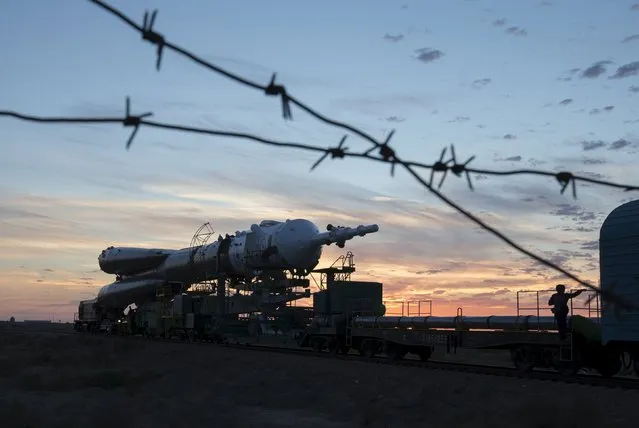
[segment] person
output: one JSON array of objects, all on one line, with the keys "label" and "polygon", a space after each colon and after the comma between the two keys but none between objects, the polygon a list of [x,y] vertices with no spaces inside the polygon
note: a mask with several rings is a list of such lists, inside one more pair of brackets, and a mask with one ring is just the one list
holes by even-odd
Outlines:
[{"label": "person", "polygon": [[565,285],[559,283],[556,287],[556,293],[551,296],[548,302],[548,306],[554,306],[551,310],[554,315],[561,340],[565,340],[567,336],[567,316],[569,312],[568,303],[569,300],[580,295],[585,290],[578,290],[572,293],[565,293]]}]

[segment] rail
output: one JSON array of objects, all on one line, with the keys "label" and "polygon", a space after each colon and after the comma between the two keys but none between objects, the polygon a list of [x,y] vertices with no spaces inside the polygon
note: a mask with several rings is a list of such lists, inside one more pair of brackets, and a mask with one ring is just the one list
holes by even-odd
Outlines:
[{"label": "rail", "polygon": [[[535,315],[538,331],[542,330],[541,327],[541,316],[553,316],[551,309],[548,305],[544,304],[542,309],[542,302],[545,304],[552,294],[556,292],[554,288],[544,290],[519,290],[516,295],[517,315],[518,322],[525,315],[527,311],[532,311]],[[581,315],[594,320],[599,324],[601,313],[599,295],[587,289],[582,289],[585,293],[585,306],[575,306],[575,298],[570,299],[570,315]],[[522,306],[525,295],[533,295],[534,306]],[[577,291],[578,289],[572,290],[568,289],[567,293]]]},{"label": "rail", "polygon": [[391,316],[433,316],[433,304],[432,300],[427,299],[425,300],[414,300],[402,301],[394,304],[397,304],[396,310],[388,310],[389,306],[385,300],[384,305],[386,305],[387,309],[386,315]]}]

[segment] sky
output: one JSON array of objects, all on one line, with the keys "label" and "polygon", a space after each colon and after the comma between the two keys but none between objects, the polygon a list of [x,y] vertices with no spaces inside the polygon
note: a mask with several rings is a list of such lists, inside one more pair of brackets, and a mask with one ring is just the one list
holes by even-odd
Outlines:
[{"label": "sky", "polygon": [[[382,141],[394,129],[391,145],[402,159],[433,163],[443,148],[453,144],[460,161],[475,155],[471,167],[494,170],[525,168],[562,171],[630,184],[639,184],[637,165],[639,141],[639,4],[634,0],[553,0],[325,1],[319,2],[238,0],[231,2],[196,0],[185,2],[112,0],[107,2],[141,24],[145,9],[159,9],[154,28],[168,40],[225,69],[265,85],[274,71],[289,93],[331,118],[357,126]],[[217,233],[231,233],[266,219],[309,218],[323,230],[328,223],[350,226],[378,223],[380,232],[350,241],[345,249],[326,247],[320,266],[327,266],[348,249],[355,254],[356,279],[382,281],[390,313],[397,313],[399,301],[432,300],[433,315],[451,315],[461,306],[466,314],[515,314],[517,292],[554,288],[555,283],[575,284],[516,252],[450,209],[399,167],[391,178],[389,165],[358,159],[334,159],[309,172],[318,155],[302,151],[267,147],[248,141],[141,128],[129,152],[124,147],[130,131],[119,125],[39,124],[0,117],[0,318],[72,320],[79,300],[90,298],[114,278],[98,270],[97,255],[109,245],[185,248],[200,225],[209,221]],[[164,52],[161,71],[155,70],[155,48],[116,17],[86,0],[0,1],[0,109],[45,116],[123,116],[126,96],[130,96],[133,113],[153,112],[156,121],[254,134],[276,140],[335,147],[345,132],[319,122],[293,106],[293,121],[282,119],[280,101],[207,70],[172,52]],[[551,177],[531,176],[504,177],[473,174],[473,192],[463,178],[447,177],[441,189],[446,196],[527,248],[596,284],[598,280],[598,236],[602,220],[616,206],[639,196],[619,190],[579,183],[577,201]],[[350,151],[365,151],[370,144],[351,134],[346,143]]]}]

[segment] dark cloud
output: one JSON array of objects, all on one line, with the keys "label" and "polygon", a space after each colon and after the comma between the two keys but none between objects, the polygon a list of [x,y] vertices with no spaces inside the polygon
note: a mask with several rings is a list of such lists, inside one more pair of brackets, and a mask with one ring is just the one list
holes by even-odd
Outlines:
[{"label": "dark cloud", "polygon": [[606,105],[603,109],[608,112],[612,111],[615,107],[616,106],[609,105],[607,107]]},{"label": "dark cloud", "polygon": [[503,139],[508,140],[512,140],[516,139],[516,136],[513,134],[508,133],[503,136]]},{"label": "dark cloud", "polygon": [[591,115],[595,115],[600,113],[601,112],[600,109],[596,108],[594,108],[590,110],[589,114]]},{"label": "dark cloud", "polygon": [[395,43],[400,41],[405,38],[403,34],[394,35],[391,35],[387,33],[383,37],[384,40]]},{"label": "dark cloud", "polygon": [[639,93],[639,86],[637,86],[633,85],[628,88],[629,91],[633,93]]},{"label": "dark cloud", "polygon": [[572,103],[573,103],[574,100],[571,98],[566,98],[559,102],[560,105],[568,105]]},{"label": "dark cloud", "polygon": [[505,25],[506,23],[506,19],[504,18],[500,18],[502,19],[498,19],[494,21],[493,21],[492,25],[495,26],[500,27]]},{"label": "dark cloud", "polygon": [[466,122],[470,120],[470,117],[466,116],[458,116],[453,119],[448,121],[449,123],[453,123],[454,122],[459,123]]},{"label": "dark cloud", "polygon": [[588,241],[581,244],[580,249],[585,250],[598,250],[599,248],[599,242],[595,240],[591,241]]},{"label": "dark cloud", "polygon": [[635,4],[634,4],[629,8],[634,11],[639,11],[639,3]]},{"label": "dark cloud", "polygon": [[475,88],[481,88],[486,86],[492,82],[492,79],[488,78],[481,78],[483,79],[478,79],[473,82],[472,85]]},{"label": "dark cloud", "polygon": [[415,51],[418,54],[416,58],[420,61],[427,63],[432,62],[441,58],[445,54],[440,50],[428,48],[422,48]]},{"label": "dark cloud", "polygon": [[[550,214],[562,217],[568,217],[572,221],[580,225],[590,222],[597,219],[597,216],[594,212],[585,210],[581,207],[577,205],[573,204],[558,204],[556,210],[550,212]],[[585,224],[588,226],[591,224]]]},{"label": "dark cloud", "polygon": [[404,119],[406,118],[402,118],[398,116],[390,116],[385,119],[385,120],[389,122],[400,123],[406,120]]},{"label": "dark cloud", "polygon": [[553,5],[553,3],[549,1],[545,0],[543,1],[538,5],[543,6],[549,6]]},{"label": "dark cloud", "polygon": [[625,78],[638,75],[639,73],[639,61],[633,61],[635,62],[628,63],[621,66],[617,69],[614,75],[609,77],[609,79],[618,79]]},{"label": "dark cloud", "polygon": [[602,159],[584,158],[583,161],[584,164],[589,165],[598,165],[607,163],[607,161]]},{"label": "dark cloud", "polygon": [[636,40],[639,40],[639,34],[635,34],[630,36],[625,37],[622,41],[622,43],[625,43]]},{"label": "dark cloud", "polygon": [[631,146],[632,144],[631,142],[625,139],[619,139],[613,142],[612,142],[608,148],[608,150],[619,150],[625,147]]},{"label": "dark cloud", "polygon": [[512,156],[502,159],[505,161],[515,162],[519,162],[522,160],[522,156],[518,155],[514,156]]},{"label": "dark cloud", "polygon": [[448,270],[444,269],[429,269],[427,270],[419,271],[415,272],[415,274],[420,275],[432,275],[445,272]]},{"label": "dark cloud", "polygon": [[605,142],[601,140],[596,140],[598,141],[585,141],[581,142],[582,147],[583,151],[590,151],[604,147],[606,144]]},{"label": "dark cloud", "polygon": [[612,62],[608,60],[603,61],[599,61],[582,71],[581,78],[596,78],[605,73],[606,71],[606,65],[612,64]]},{"label": "dark cloud", "polygon": [[527,36],[528,34],[527,30],[524,29],[516,26],[514,26],[507,28],[504,33],[511,34],[517,36]]}]

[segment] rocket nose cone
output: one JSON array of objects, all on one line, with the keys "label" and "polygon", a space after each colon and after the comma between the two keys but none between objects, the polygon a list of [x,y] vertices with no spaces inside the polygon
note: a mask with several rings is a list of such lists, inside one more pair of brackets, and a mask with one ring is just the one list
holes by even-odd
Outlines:
[{"label": "rocket nose cone", "polygon": [[305,219],[288,220],[278,234],[278,251],[284,259],[294,267],[302,269],[311,269],[316,266],[321,255],[321,246],[311,244],[311,240],[320,232],[315,224]]}]

